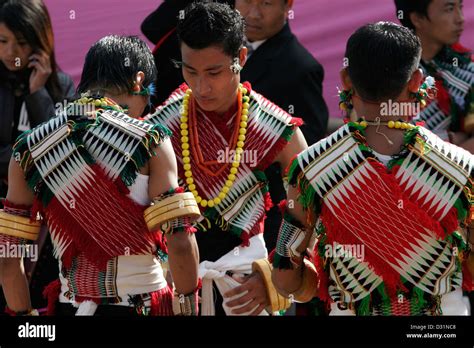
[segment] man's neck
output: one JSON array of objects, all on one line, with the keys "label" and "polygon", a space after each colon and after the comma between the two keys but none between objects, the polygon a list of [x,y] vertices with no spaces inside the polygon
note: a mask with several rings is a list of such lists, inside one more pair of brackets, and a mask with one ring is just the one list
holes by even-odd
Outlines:
[{"label": "man's neck", "polygon": [[238,92],[237,90],[234,95],[230,98],[228,102],[220,108],[215,110],[214,113],[218,115],[219,116],[226,116],[229,112],[235,106],[237,102],[237,98]]},{"label": "man's neck", "polygon": [[404,131],[396,129],[391,129],[385,126],[380,126],[377,131],[377,126],[372,125],[366,128],[365,133],[368,146],[378,153],[385,155],[394,155],[399,153],[400,149],[404,142]]},{"label": "man's neck", "polygon": [[432,60],[442,49],[444,45],[440,43],[428,38],[424,35],[418,35],[420,39],[422,48],[422,55],[421,57],[423,61],[428,62]]},{"label": "man's neck", "polygon": [[[404,141],[404,132],[398,129],[393,129],[389,128],[385,125],[369,125],[365,130],[367,145],[375,151],[381,154],[388,155],[393,155],[399,153]],[[364,116],[366,121],[377,122],[377,118],[380,118],[380,123],[385,123],[393,119],[393,117],[380,116],[380,108],[375,106],[369,105],[371,106],[366,107],[360,115]]]}]

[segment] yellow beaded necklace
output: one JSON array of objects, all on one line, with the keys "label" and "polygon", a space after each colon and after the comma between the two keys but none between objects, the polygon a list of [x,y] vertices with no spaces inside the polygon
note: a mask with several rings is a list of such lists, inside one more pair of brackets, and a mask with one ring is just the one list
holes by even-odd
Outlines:
[{"label": "yellow beaded necklace", "polygon": [[352,123],[359,126],[365,129],[369,126],[376,126],[376,133],[384,137],[390,146],[394,144],[392,140],[384,133],[379,131],[381,126],[386,126],[391,129],[408,130],[415,128],[415,126],[409,123],[405,122],[401,120],[395,121],[391,120],[387,122],[382,122],[380,117],[376,117],[374,121],[367,121],[363,117],[358,121]]},{"label": "yellow beaded necklace", "polygon": [[183,160],[183,168],[185,172],[186,181],[190,190],[193,194],[197,202],[203,207],[209,207],[211,208],[220,204],[222,200],[226,197],[236,178],[240,164],[241,155],[245,144],[245,140],[248,116],[249,103],[250,98],[246,95],[249,91],[240,84],[239,88],[242,96],[242,109],[240,117],[240,126],[237,144],[236,143],[235,155],[230,172],[225,183],[217,196],[212,199],[206,200],[200,196],[195,185],[191,166],[190,147],[188,134],[188,118],[189,104],[192,94],[192,90],[188,89],[183,99],[180,130],[181,128],[181,145]]},{"label": "yellow beaded necklace", "polygon": [[82,94],[80,98],[75,101],[76,104],[81,105],[85,105],[89,104],[93,105],[98,109],[108,109],[117,111],[122,112],[126,112],[126,110],[119,105],[114,101],[108,97],[94,98],[86,94]]},{"label": "yellow beaded necklace", "polygon": [[369,125],[372,126],[387,126],[388,128],[395,129],[407,130],[412,129],[416,126],[407,122],[399,121],[393,121],[393,120],[386,122],[379,122],[367,121],[363,119],[356,122],[353,122],[354,124],[362,126],[363,128],[367,128]]}]

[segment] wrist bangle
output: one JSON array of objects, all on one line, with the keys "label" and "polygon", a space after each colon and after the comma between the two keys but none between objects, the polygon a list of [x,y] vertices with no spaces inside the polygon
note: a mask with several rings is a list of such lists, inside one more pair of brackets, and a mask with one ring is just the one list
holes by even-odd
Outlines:
[{"label": "wrist bangle", "polygon": [[145,210],[144,214],[144,218],[150,231],[152,231],[169,221],[175,220],[181,218],[186,217],[192,220],[197,219],[200,215],[200,211],[193,195],[191,192],[185,192],[181,193],[172,193],[160,196],[155,198],[152,205]]},{"label": "wrist bangle", "polygon": [[306,231],[303,229],[290,222],[284,217],[280,226],[273,262],[273,267],[281,269],[291,269],[295,267],[299,267],[301,264],[302,253],[298,249],[304,241],[306,237]]},{"label": "wrist bangle", "polygon": [[191,218],[186,216],[187,217],[179,217],[173,220],[169,221],[166,222],[161,225],[161,231],[165,234],[171,234],[182,231],[187,231],[185,232],[191,233],[196,231],[191,220]]},{"label": "wrist bangle", "polygon": [[302,229],[283,219],[281,224],[276,247],[276,251],[280,256],[292,258],[301,256],[301,253],[297,249],[301,244],[305,237],[305,231]]},{"label": "wrist bangle", "polygon": [[180,294],[175,291],[172,303],[173,311],[174,315],[179,316],[197,316],[199,311],[198,308],[198,294],[199,288],[195,288],[197,289],[188,295]]},{"label": "wrist bangle", "polygon": [[287,309],[291,304],[287,298],[279,294],[279,293],[273,283],[271,277],[272,270],[273,268],[270,262],[266,259],[260,259],[252,262],[252,271],[259,273],[262,278],[264,282],[267,294],[270,304],[267,310],[271,313],[278,312]]}]

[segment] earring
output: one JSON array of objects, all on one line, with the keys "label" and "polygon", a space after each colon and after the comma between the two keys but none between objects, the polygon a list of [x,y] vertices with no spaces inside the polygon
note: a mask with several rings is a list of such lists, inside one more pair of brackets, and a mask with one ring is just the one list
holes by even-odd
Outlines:
[{"label": "earring", "polygon": [[411,92],[410,94],[412,98],[414,98],[420,103],[421,109],[425,108],[427,105],[427,99],[432,99],[436,97],[436,93],[435,80],[432,76],[427,76],[424,81],[419,88],[417,92]]},{"label": "earring", "polygon": [[344,111],[348,113],[353,109],[352,98],[353,94],[353,90],[352,89],[348,90],[340,90],[338,87],[339,104],[339,108]]},{"label": "earring", "polygon": [[154,83],[152,83],[147,87],[143,87],[143,89],[141,89],[139,85],[135,85],[130,93],[131,95],[135,95],[146,96],[154,95],[156,90]]},{"label": "earring", "polygon": [[234,62],[230,67],[231,71],[235,74],[241,73],[240,72],[243,68],[240,64],[240,60],[238,58],[234,58]]},{"label": "earring", "polygon": [[179,61],[174,59],[171,59],[171,61],[173,65],[173,67],[177,69],[181,69],[182,67],[182,62]]}]

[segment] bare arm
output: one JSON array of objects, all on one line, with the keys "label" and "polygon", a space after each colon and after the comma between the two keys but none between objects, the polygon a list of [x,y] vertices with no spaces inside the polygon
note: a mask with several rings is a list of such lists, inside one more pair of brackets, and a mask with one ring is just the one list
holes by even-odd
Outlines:
[{"label": "bare arm", "polygon": [[29,187],[24,177],[24,173],[22,169],[12,156],[9,166],[8,181],[9,179],[8,186],[7,200],[15,204],[22,205],[33,205],[34,195],[32,191]]},{"label": "bare arm", "polygon": [[[8,307],[15,312],[22,312],[31,310],[31,304],[27,279],[24,270],[22,258],[0,258],[0,280]],[[14,204],[23,205],[32,205],[34,197],[33,193],[28,187],[22,170],[18,163],[12,158],[9,165],[9,185],[8,189],[7,200]]]},{"label": "bare arm", "polygon": [[[166,236],[168,244],[169,260],[170,268],[177,292],[181,294],[188,294],[192,292],[196,289],[198,281],[198,271],[199,253],[194,235],[183,232],[177,232]],[[157,155],[152,157],[150,161],[149,198],[152,199],[169,190],[169,189],[178,187],[177,168],[176,159],[170,139],[167,139],[160,147],[154,148]]]},{"label": "bare arm", "polygon": [[458,145],[459,146],[470,152],[472,154],[474,154],[474,137],[470,137],[472,138],[469,138]]},{"label": "bare arm", "polygon": [[[294,290],[298,289],[302,280],[301,269],[285,270],[274,269],[272,277],[274,283],[277,289],[284,295],[289,295]],[[283,169],[287,168],[296,155],[303,151],[308,147],[305,139],[300,129],[297,129],[288,145],[282,151],[277,158]],[[296,188],[289,186],[287,194],[287,209],[289,213],[301,223],[304,225],[306,221],[306,216],[302,206],[297,200],[298,193]],[[300,253],[305,250],[309,243],[311,233],[308,233],[305,240],[301,245]]]},{"label": "bare arm", "polygon": [[[292,269],[282,269],[274,268],[272,274],[272,281],[279,292],[288,297],[288,296],[296,291],[301,286],[302,280],[302,274],[300,266]],[[307,233],[304,240],[297,249],[298,252],[303,253],[307,248],[309,244],[314,226],[309,226],[307,223],[307,215],[302,206],[298,201],[298,191],[296,187],[290,186],[288,190],[287,199],[287,212],[306,227]],[[302,263],[302,257],[297,260],[298,265]],[[310,217],[309,221],[315,221],[314,217]]]},{"label": "bare arm", "polygon": [[274,161],[280,163],[283,170],[287,168],[290,164],[293,158],[301,152],[308,148],[306,140],[303,134],[299,128],[298,128],[293,135],[290,141],[279,154]]}]

